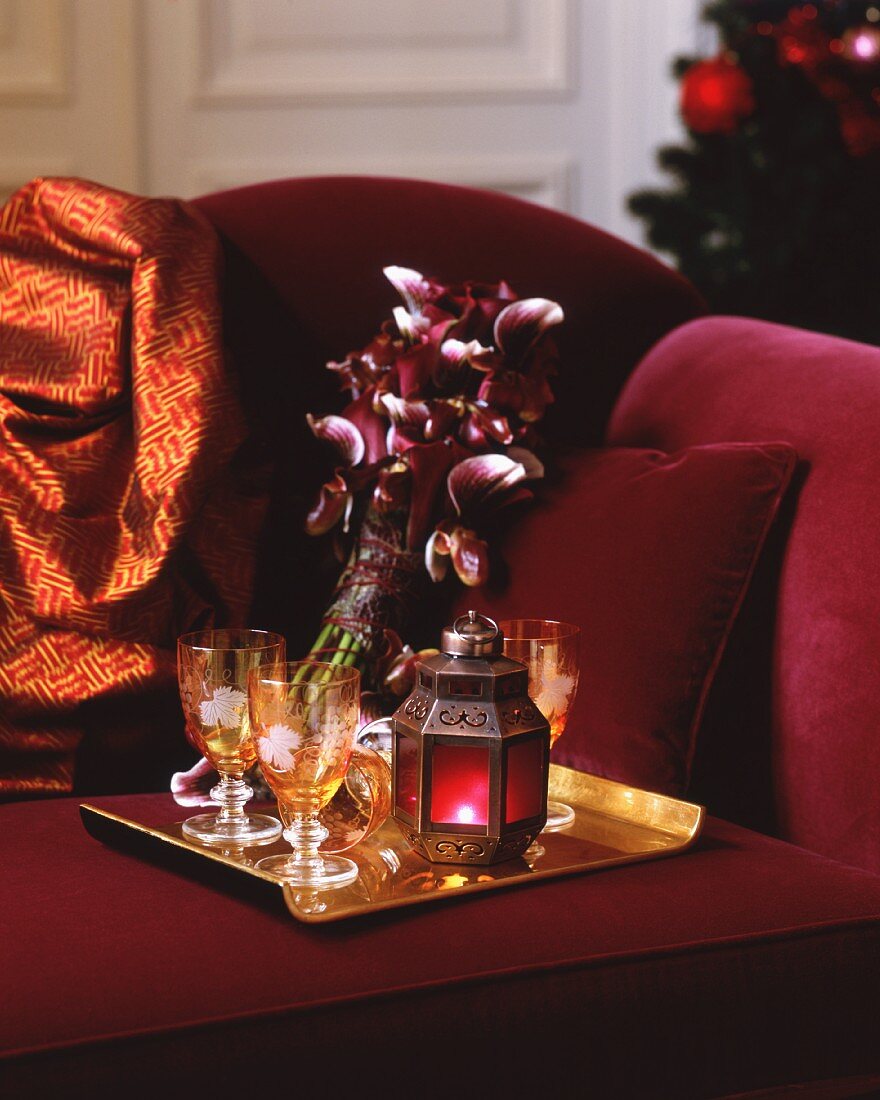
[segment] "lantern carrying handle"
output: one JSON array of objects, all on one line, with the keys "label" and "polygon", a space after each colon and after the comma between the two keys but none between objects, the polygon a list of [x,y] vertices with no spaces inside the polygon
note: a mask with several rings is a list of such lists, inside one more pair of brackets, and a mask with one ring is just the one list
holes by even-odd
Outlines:
[{"label": "lantern carrying handle", "polygon": [[[465,621],[471,624],[475,624],[478,618],[483,622],[492,627],[495,637],[500,633],[500,629],[496,621],[487,615],[477,612],[473,610],[469,610],[466,614],[460,616],[453,622],[453,629],[458,636],[467,640],[474,638],[472,634],[463,634],[459,627],[459,623]],[[484,641],[492,640],[488,638]]]},{"label": "lantern carrying handle", "polygon": [[443,630],[441,636],[441,651],[451,656],[478,657],[499,656],[503,651],[503,634],[497,623],[488,616],[470,609],[464,614],[458,616],[451,625]]}]

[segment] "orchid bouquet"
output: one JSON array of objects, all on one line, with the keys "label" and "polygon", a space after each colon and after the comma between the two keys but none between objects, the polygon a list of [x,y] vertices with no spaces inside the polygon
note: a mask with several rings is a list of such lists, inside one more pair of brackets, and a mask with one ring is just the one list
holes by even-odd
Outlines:
[{"label": "orchid bouquet", "polygon": [[[537,425],[553,398],[550,384],[559,358],[549,330],[564,319],[560,305],[543,298],[518,299],[508,283],[447,285],[405,267],[389,266],[383,271],[403,300],[364,348],[328,364],[350,400],[340,415],[306,416],[314,436],[330,445],[335,455],[334,469],[306,519],[306,530],[314,536],[333,534],[344,567],[309,656],[318,661],[357,666],[362,673],[362,722],[386,715],[413,689],[416,659],[436,650],[416,653],[402,640],[425,582],[443,580],[451,568],[464,585],[478,586],[487,580],[490,551],[480,531],[496,510],[531,496],[528,483],[544,476],[536,451]],[[211,766],[202,760],[191,771],[174,775],[171,790],[181,805],[205,804]]]},{"label": "orchid bouquet", "polygon": [[331,478],[323,485],[305,524],[313,536],[334,532],[346,564],[310,655],[320,660],[358,665],[365,683],[365,718],[374,716],[411,689],[415,653],[400,641],[425,578],[441,582],[451,567],[464,585],[480,585],[488,578],[489,550],[479,531],[497,509],[532,496],[526,484],[544,475],[534,449],[538,441],[536,425],[553,399],[550,381],[556,370],[557,352],[549,330],[564,319],[560,305],[543,298],[518,299],[508,283],[447,285],[408,268],[392,266],[383,271],[403,300],[369,343],[340,362],[328,362],[351,401],[340,415],[307,416],[313,434],[333,446],[338,460]]}]

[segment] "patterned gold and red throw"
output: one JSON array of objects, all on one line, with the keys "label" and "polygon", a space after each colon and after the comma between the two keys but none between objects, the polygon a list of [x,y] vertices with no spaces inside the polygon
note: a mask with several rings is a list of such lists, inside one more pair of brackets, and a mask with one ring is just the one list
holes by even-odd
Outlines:
[{"label": "patterned gold and red throw", "polygon": [[[173,645],[176,633],[221,615],[226,623],[240,622],[250,601],[255,537],[265,503],[259,495],[240,494],[233,477],[225,476],[246,432],[233,378],[223,357],[219,295],[221,252],[214,230],[197,210],[179,201],[138,197],[80,180],[36,179],[14,195],[0,213],[0,795],[60,792],[73,787],[75,757],[86,713],[114,713],[113,703],[174,682]],[[138,707],[129,707],[119,737],[137,738]]]}]

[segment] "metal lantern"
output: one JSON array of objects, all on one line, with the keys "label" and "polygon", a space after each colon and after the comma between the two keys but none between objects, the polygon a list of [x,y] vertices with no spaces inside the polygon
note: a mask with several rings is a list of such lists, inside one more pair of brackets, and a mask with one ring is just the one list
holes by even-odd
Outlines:
[{"label": "metal lantern", "polygon": [[442,632],[440,653],[416,664],[416,687],[392,717],[392,815],[411,846],[433,863],[490,864],[522,855],[546,823],[550,738],[549,724],[528,695],[528,672],[526,666],[503,655],[503,636],[495,621],[470,610]]}]

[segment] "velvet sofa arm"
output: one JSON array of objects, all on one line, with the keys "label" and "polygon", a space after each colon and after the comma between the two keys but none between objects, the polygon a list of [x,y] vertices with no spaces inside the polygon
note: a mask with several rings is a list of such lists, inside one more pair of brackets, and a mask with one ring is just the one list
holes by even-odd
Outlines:
[{"label": "velvet sofa arm", "polygon": [[[880,510],[877,506],[880,463],[877,442],[880,419],[880,349],[796,329],[733,317],[709,317],[685,324],[666,336],[648,353],[626,385],[610,419],[606,438],[610,444],[652,446],[667,450],[722,441],[788,441],[796,448],[801,461],[799,489],[777,538],[777,580],[755,596],[767,602],[745,618],[752,636],[739,638],[740,666],[727,669],[728,679],[739,677],[730,694],[751,701],[742,713],[767,722],[765,731],[727,728],[728,738],[762,737],[767,776],[741,775],[743,784],[769,782],[777,833],[798,844],[874,871],[880,870],[880,802],[875,798],[880,774],[880,669]],[[717,731],[704,727],[700,735],[709,758],[720,747],[710,744]],[[755,667],[754,654],[763,654],[764,668]]]}]

